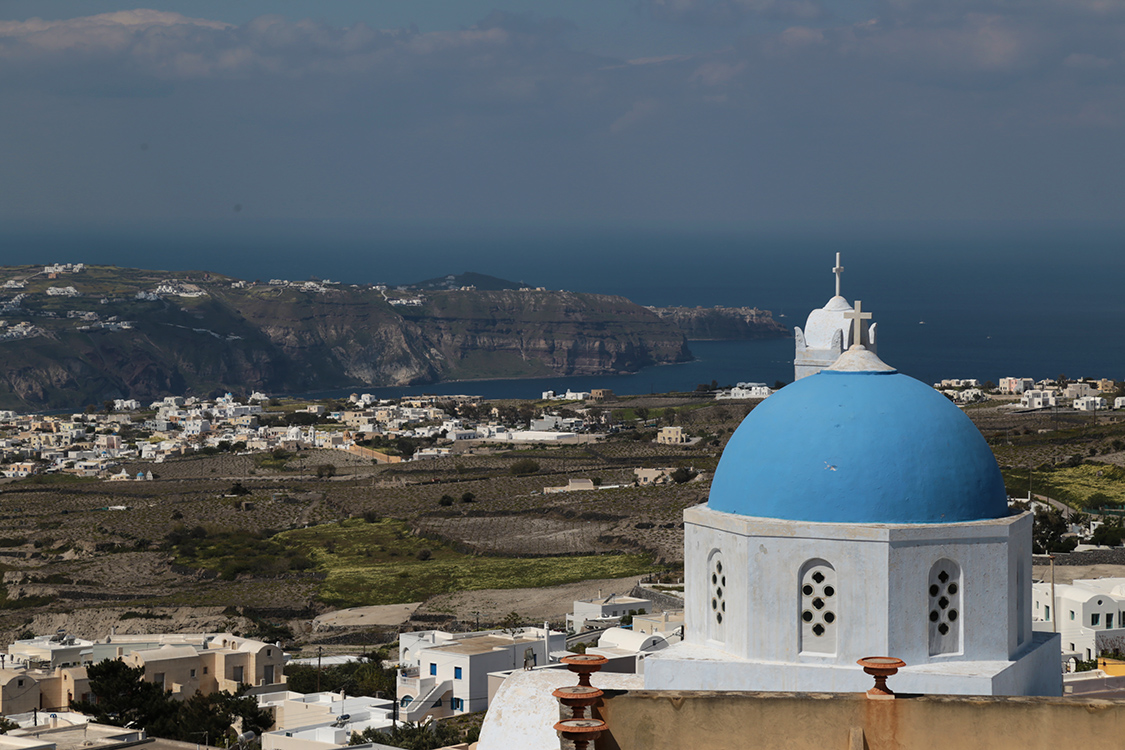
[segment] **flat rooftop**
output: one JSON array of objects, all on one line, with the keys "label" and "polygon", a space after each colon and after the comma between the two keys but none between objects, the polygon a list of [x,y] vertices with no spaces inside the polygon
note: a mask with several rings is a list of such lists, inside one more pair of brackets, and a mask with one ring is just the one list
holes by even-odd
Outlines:
[{"label": "flat rooftop", "polygon": [[[18,732],[12,732],[13,736],[21,736],[38,739],[42,741],[54,743],[58,750],[79,750],[92,747],[112,747],[123,743],[123,738],[131,738],[135,736],[135,730],[119,727],[91,723],[89,724],[63,726],[52,728],[45,725],[27,728]],[[152,747],[147,742],[145,747]],[[40,716],[45,716],[41,711]]]},{"label": "flat rooftop", "polygon": [[499,636],[487,635],[462,639],[427,649],[460,654],[474,654],[490,652],[498,648],[505,648],[513,645],[530,644],[541,642],[541,639],[510,638]]}]

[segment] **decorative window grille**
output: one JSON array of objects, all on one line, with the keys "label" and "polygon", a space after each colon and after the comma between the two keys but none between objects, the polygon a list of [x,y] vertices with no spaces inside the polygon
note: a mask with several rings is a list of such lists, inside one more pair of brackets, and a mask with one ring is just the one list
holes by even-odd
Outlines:
[{"label": "decorative window grille", "polygon": [[837,648],[838,614],[838,604],[839,598],[836,572],[832,565],[823,560],[809,560],[802,568],[799,597],[800,605],[800,651],[805,653],[834,654]]},{"label": "decorative window grille", "polygon": [[962,615],[962,573],[959,564],[947,559],[941,559],[931,567],[928,584],[929,654],[934,655],[959,653],[961,649]]},{"label": "decorative window grille", "polygon": [[714,549],[709,558],[708,578],[709,586],[708,639],[723,642],[725,633],[724,622],[726,618],[727,604],[726,598],[727,588],[727,571],[724,565],[722,552]]}]

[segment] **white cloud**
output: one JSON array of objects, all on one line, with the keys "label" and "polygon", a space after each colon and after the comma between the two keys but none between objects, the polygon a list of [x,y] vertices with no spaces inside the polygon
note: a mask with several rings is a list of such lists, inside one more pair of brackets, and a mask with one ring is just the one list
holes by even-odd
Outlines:
[{"label": "white cloud", "polygon": [[[52,212],[72,191],[97,216],[118,189],[149,210],[188,214],[222,200],[270,207],[275,215],[352,215],[374,210],[413,216],[433,211],[554,215],[561,204],[586,215],[614,216],[617,209],[672,217],[686,200],[709,215],[741,217],[752,197],[759,215],[795,215],[813,204],[840,212],[856,204],[855,173],[889,185],[912,169],[939,187],[971,181],[975,169],[996,187],[1009,165],[1031,165],[1055,143],[1092,133],[1060,169],[1080,171],[1081,148],[1098,149],[1099,158],[1125,175],[1125,161],[1097,142],[1119,128],[1125,110],[1122,19],[1087,2],[1069,16],[1061,0],[1031,7],[994,0],[949,0],[949,4],[885,4],[864,24],[828,17],[788,19],[747,24],[741,37],[723,34],[723,47],[700,45],[714,30],[658,28],[668,47],[655,46],[642,57],[595,55],[574,46],[559,25],[498,14],[468,28],[420,32],[265,16],[239,26],[147,10],[57,21],[0,22],[0,96],[9,105],[0,127],[0,154],[39,191],[9,188],[4,212]],[[782,3],[664,0],[662,9],[682,15],[711,12],[774,13]],[[1038,172],[1028,172],[1006,186],[1036,206]],[[909,196],[910,207],[952,200],[946,191]],[[956,197],[973,212],[990,196],[967,190]],[[863,204],[906,202],[901,190],[886,190]]]}]

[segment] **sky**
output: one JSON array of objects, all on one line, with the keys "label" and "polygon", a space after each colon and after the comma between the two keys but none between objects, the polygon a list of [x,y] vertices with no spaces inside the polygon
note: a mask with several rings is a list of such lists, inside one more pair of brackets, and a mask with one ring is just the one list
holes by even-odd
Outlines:
[{"label": "sky", "polygon": [[304,219],[521,225],[663,225],[749,226],[776,223],[1120,223],[1125,173],[1125,0],[565,0],[289,0],[152,0],[142,7],[112,0],[0,0],[0,222],[130,225],[156,221],[242,222]]}]

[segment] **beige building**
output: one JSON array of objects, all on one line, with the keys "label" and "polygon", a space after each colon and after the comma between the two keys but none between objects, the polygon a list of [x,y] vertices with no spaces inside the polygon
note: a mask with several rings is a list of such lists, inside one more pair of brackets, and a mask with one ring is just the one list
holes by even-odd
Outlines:
[{"label": "beige building", "polygon": [[682,445],[687,443],[690,439],[684,433],[682,427],[676,426],[662,427],[656,438],[657,444],[671,445]]},{"label": "beige building", "polygon": [[60,667],[52,670],[40,669],[0,669],[0,714],[6,715],[30,712],[34,710],[55,710],[66,709],[72,700],[84,700],[89,698],[89,684],[85,667]]},{"label": "beige building", "polygon": [[684,610],[678,610],[642,615],[634,615],[632,623],[632,628],[634,632],[650,635],[655,634],[671,634],[683,627],[685,620]]},{"label": "beige building", "polygon": [[634,481],[639,486],[659,485],[668,484],[672,482],[670,475],[673,469],[667,468],[639,468],[634,470]]},{"label": "beige building", "polygon": [[130,666],[144,668],[143,680],[161,685],[175,697],[186,698],[198,692],[236,691],[241,684],[256,686],[285,684],[283,650],[276,645],[226,634],[169,634],[113,636],[102,641],[91,641],[60,633],[55,635],[17,641],[10,645],[0,673],[0,715],[43,709],[66,708],[72,700],[82,700],[90,696],[86,666],[109,659],[120,659]]},{"label": "beige building", "polygon": [[236,691],[242,683],[253,686],[280,685],[286,681],[282,673],[284,662],[282,649],[276,645],[225,634],[210,635],[160,636],[163,640],[153,648],[151,641],[143,642],[148,648],[135,648],[127,641],[132,636],[118,636],[113,639],[122,652],[116,656],[131,666],[145,668],[145,681],[161,684],[175,696],[187,698],[197,692]]}]

